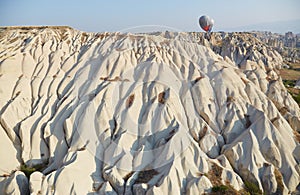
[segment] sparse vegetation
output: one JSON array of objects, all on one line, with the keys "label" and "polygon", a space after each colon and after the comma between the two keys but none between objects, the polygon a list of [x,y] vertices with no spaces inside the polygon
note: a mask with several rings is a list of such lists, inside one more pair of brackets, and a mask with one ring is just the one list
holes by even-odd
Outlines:
[{"label": "sparse vegetation", "polygon": [[238,191],[233,188],[233,186],[231,186],[229,181],[226,182],[226,185],[223,184],[221,178],[223,170],[224,169],[216,164],[213,164],[210,170],[206,176],[207,176],[213,185],[212,192],[209,194],[214,195],[248,195],[252,194],[245,190],[242,190]]},{"label": "sparse vegetation", "polygon": [[46,164],[40,164],[32,166],[29,166],[25,164],[22,164],[19,169],[21,171],[25,174],[28,179],[29,179],[31,174],[36,171],[42,171],[46,166]]},{"label": "sparse vegetation", "polygon": [[28,179],[29,179],[31,174],[36,171],[36,168],[28,166],[24,164],[20,166],[20,171],[21,171],[25,174]]},{"label": "sparse vegetation", "polygon": [[209,194],[213,195],[237,195],[241,194],[230,185],[220,185],[218,186],[214,186],[212,189],[212,193]]},{"label": "sparse vegetation", "polygon": [[[238,191],[233,188],[233,186],[231,186],[229,182],[226,182],[226,185],[222,184],[215,185],[216,181],[217,180],[211,180],[214,186],[213,185],[212,192],[211,191],[210,195],[262,195],[263,193],[256,184],[248,181],[244,182],[245,186],[245,189]],[[210,175],[207,177],[211,177]],[[278,177],[280,177],[279,175]],[[219,183],[218,181],[217,183]]]},{"label": "sparse vegetation", "polygon": [[229,188],[230,187],[223,185],[219,185],[221,186],[215,186],[212,188],[212,192],[222,192],[222,193],[226,192]]},{"label": "sparse vegetation", "polygon": [[300,93],[298,94],[291,94],[293,98],[298,104],[299,106],[300,104]]},{"label": "sparse vegetation", "polygon": [[280,70],[280,74],[283,80],[283,83],[287,89],[294,99],[298,104],[300,107],[300,90],[298,89],[292,88],[294,87],[296,82],[300,77],[300,63],[291,63],[285,62],[291,67],[288,69],[282,69]]},{"label": "sparse vegetation", "polygon": [[231,186],[229,180],[228,182],[227,180],[226,185],[219,185],[213,186],[212,191],[210,194],[211,195],[250,195],[250,193],[243,189],[239,191],[237,191],[232,185]]},{"label": "sparse vegetation", "polygon": [[276,179],[277,185],[277,189],[276,194],[283,194],[284,187],[282,174],[281,173],[277,168],[275,168],[274,173]]},{"label": "sparse vegetation", "polygon": [[299,143],[300,143],[300,134],[296,131],[294,129],[293,133],[294,133],[295,140]]},{"label": "sparse vegetation", "polygon": [[248,192],[252,195],[261,195],[263,194],[261,190],[259,189],[258,185],[254,183],[249,181],[245,181],[244,184],[245,184],[245,188],[247,191]]},{"label": "sparse vegetation", "polygon": [[285,87],[286,87],[288,92],[290,93],[293,98],[298,104],[300,107],[300,89],[293,88],[294,85],[290,86],[289,84],[291,83],[289,82],[286,84],[285,82]]},{"label": "sparse vegetation", "polygon": [[211,167],[211,168],[208,173],[208,178],[211,182],[213,186],[219,186],[223,185],[222,181],[221,180],[222,171],[223,171],[222,167],[221,167],[214,163]]},{"label": "sparse vegetation", "polygon": [[285,87],[294,87],[295,86],[295,82],[297,81],[294,80],[283,80],[283,85],[284,83]]},{"label": "sparse vegetation", "polygon": [[298,80],[300,77],[300,63],[297,63],[283,62],[289,66],[289,69],[282,69],[280,70],[280,74],[283,80]]},{"label": "sparse vegetation", "polygon": [[297,103],[299,106],[300,104],[300,91],[299,89],[295,89],[294,87],[296,82],[296,80],[283,80],[283,83],[285,87],[286,87],[288,91]]}]

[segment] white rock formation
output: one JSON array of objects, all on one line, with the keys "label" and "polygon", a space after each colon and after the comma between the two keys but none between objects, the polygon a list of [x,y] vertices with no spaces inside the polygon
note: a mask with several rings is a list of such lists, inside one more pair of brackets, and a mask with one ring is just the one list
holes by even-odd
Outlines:
[{"label": "white rock formation", "polygon": [[[106,33],[98,34],[81,32],[67,27],[35,28],[3,28],[0,33],[0,134],[1,138],[0,149],[0,191],[7,194],[13,190],[18,193],[65,194],[85,194],[89,193],[110,194],[193,194],[210,192],[215,185],[231,185],[237,190],[243,189],[245,181],[255,183],[263,191],[270,193],[288,193],[299,189],[300,173],[299,135],[300,127],[300,111],[297,104],[285,89],[277,70],[282,65],[282,57],[275,51],[268,48],[250,34],[237,33],[229,34],[216,33],[209,42],[203,38],[203,34],[191,33],[173,33],[132,34]],[[39,171],[32,173],[29,180],[18,170],[22,163]]]},{"label": "white rock formation", "polygon": [[22,195],[29,194],[29,185],[28,180],[24,173],[19,171],[17,171],[13,173],[8,177],[1,177],[0,180],[0,193],[3,194],[20,194]]}]

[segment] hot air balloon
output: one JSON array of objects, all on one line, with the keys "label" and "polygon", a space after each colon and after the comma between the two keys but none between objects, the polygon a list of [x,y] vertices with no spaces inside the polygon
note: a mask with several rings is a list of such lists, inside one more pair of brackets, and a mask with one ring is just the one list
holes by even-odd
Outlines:
[{"label": "hot air balloon", "polygon": [[214,24],[214,20],[209,17],[209,16],[204,15],[200,17],[199,20],[199,24],[202,29],[207,32],[210,32],[211,31]]}]

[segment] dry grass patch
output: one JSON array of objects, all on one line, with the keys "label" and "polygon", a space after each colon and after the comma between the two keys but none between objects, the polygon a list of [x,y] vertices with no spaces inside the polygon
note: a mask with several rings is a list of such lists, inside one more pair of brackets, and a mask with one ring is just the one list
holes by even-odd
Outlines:
[{"label": "dry grass patch", "polygon": [[293,132],[295,139],[299,144],[300,142],[300,134],[296,131],[294,130]]},{"label": "dry grass patch", "polygon": [[211,168],[208,173],[208,178],[211,182],[213,185],[214,186],[218,186],[223,185],[221,180],[221,176],[222,174],[223,168],[222,168],[216,164],[214,163],[211,167]]},{"label": "dry grass patch", "polygon": [[280,74],[283,80],[296,80],[300,78],[300,71],[289,69],[281,69],[280,72]]},{"label": "dry grass patch", "polygon": [[284,187],[282,174],[281,173],[277,168],[275,168],[274,173],[276,179],[277,185],[277,189],[276,194],[283,194]]},{"label": "dry grass patch", "polygon": [[281,76],[283,80],[296,80],[300,79],[300,63],[295,63],[285,62],[286,64],[290,66],[290,68],[288,69],[283,69],[279,70]]}]

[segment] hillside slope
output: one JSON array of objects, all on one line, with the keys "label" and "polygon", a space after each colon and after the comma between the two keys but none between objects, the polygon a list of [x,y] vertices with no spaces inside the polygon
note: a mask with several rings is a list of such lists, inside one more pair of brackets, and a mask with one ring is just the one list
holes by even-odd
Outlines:
[{"label": "hillside slope", "polygon": [[186,33],[162,32],[146,34],[94,33],[81,32],[67,27],[49,27],[29,28],[1,28],[0,37],[0,176],[0,193],[18,192],[25,193],[85,194],[94,192],[104,194],[199,194],[216,190],[216,186],[231,185],[235,190],[239,191],[252,184],[268,194],[287,194],[299,189],[300,173],[300,136],[299,107],[286,90],[278,73],[282,63],[281,56],[248,33],[214,33],[209,43],[201,33]]}]

